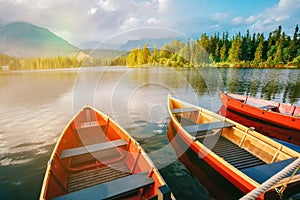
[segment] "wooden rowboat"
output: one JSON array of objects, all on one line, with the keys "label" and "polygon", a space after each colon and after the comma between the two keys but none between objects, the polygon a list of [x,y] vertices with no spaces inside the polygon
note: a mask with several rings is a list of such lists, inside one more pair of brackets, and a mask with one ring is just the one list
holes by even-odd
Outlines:
[{"label": "wooden rowboat", "polygon": [[242,95],[234,94],[223,93],[219,92],[222,103],[226,109],[219,113],[225,116],[246,126],[251,126],[260,132],[270,137],[276,138],[280,140],[286,141],[300,146],[300,106],[293,105],[275,102]]},{"label": "wooden rowboat", "polygon": [[[170,120],[168,128],[168,137],[179,158],[191,172],[212,194],[220,199],[237,199],[256,188],[271,177],[298,158],[300,157],[299,153],[249,128],[217,114],[202,108],[176,99],[168,96],[168,108],[170,116]],[[288,177],[283,179],[276,185],[268,189],[268,191],[260,195],[258,199],[277,199],[278,195],[275,188],[280,188],[285,183],[287,183],[287,187],[283,193],[283,195],[289,196],[299,192],[300,182],[300,173],[293,176],[289,181]]]},{"label": "wooden rowboat", "polygon": [[59,139],[50,158],[45,175],[41,192],[40,199],[121,199],[147,199],[151,198],[166,199],[173,197],[167,185],[150,159],[135,139],[131,137],[128,133],[107,116],[89,106],[85,106],[70,122],[64,130]]}]

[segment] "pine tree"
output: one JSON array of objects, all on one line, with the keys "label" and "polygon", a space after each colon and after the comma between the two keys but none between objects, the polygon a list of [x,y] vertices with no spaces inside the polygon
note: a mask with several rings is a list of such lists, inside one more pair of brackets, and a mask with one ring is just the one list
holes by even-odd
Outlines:
[{"label": "pine tree", "polygon": [[219,45],[218,43],[215,49],[215,52],[214,61],[219,62],[220,60],[220,50]]},{"label": "pine tree", "polygon": [[293,38],[290,44],[289,49],[290,60],[291,60],[299,55],[300,55],[300,47],[299,32],[298,34],[299,30],[298,23],[295,28],[295,32],[294,33]]},{"label": "pine tree", "polygon": [[184,48],[183,53],[184,54],[182,54],[185,60],[190,61],[191,61],[191,48],[190,39],[189,37],[186,45]]},{"label": "pine tree", "polygon": [[255,52],[255,56],[254,61],[258,63],[261,63],[263,60],[263,55],[264,41],[264,37],[262,33],[259,38],[259,42]]},{"label": "pine tree", "polygon": [[126,65],[130,67],[134,67],[136,64],[136,55],[137,57],[136,53],[136,49],[132,49],[126,59]]},{"label": "pine tree", "polygon": [[148,43],[146,43],[143,49],[142,55],[143,59],[143,63],[141,64],[147,64],[148,62],[149,57],[150,55],[150,51],[148,47],[149,46]]},{"label": "pine tree", "polygon": [[283,62],[283,52],[284,34],[283,34],[282,38],[281,36],[281,27],[280,25],[277,31],[276,29],[276,36],[275,34],[276,41],[276,45],[275,43],[276,48],[275,57],[274,55],[274,60],[275,64],[278,64]]},{"label": "pine tree", "polygon": [[224,43],[220,51],[220,60],[223,62],[225,62],[227,58],[226,53],[227,49],[226,51],[226,44]]},{"label": "pine tree", "polygon": [[156,45],[154,45],[153,54],[153,62],[157,63],[159,59],[159,51]]},{"label": "pine tree", "polygon": [[234,63],[240,61],[241,47],[241,43],[240,34],[237,34],[235,38],[233,36],[232,43],[231,48],[230,48],[228,57],[229,61]]},{"label": "pine tree", "polygon": [[246,37],[242,37],[241,52],[241,60],[250,61],[248,60],[253,60],[252,51],[251,53],[252,49],[252,43],[249,30],[247,30]]}]

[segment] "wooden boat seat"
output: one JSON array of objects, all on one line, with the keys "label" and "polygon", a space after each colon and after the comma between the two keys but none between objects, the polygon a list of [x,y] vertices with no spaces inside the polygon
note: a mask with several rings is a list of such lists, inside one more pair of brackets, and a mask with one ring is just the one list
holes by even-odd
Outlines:
[{"label": "wooden boat seat", "polygon": [[189,112],[194,112],[199,111],[199,109],[194,107],[187,107],[185,108],[179,108],[173,109],[170,111],[174,114],[184,113]]},{"label": "wooden boat seat", "polygon": [[224,128],[228,128],[233,126],[233,124],[227,122],[221,121],[217,122],[213,122],[209,123],[201,124],[186,126],[183,127],[185,130],[191,134],[196,137],[201,135],[201,132],[217,129]]},{"label": "wooden boat seat", "polygon": [[107,123],[100,124],[99,121],[88,121],[90,122],[85,122],[81,124],[79,128],[88,128],[100,126],[105,126],[106,124]]},{"label": "wooden boat seat", "polygon": [[121,197],[122,194],[128,194],[140,188],[150,185],[154,183],[153,179],[150,177],[148,177],[148,172],[142,172],[140,173],[134,174],[110,181],[100,184],[87,188],[77,191],[65,194],[65,195],[54,198],[52,199],[57,200],[68,200],[73,199],[71,200],[92,199],[107,199],[115,197]]},{"label": "wooden boat seat", "polygon": [[182,127],[187,126],[193,125],[197,125],[198,124],[192,121],[191,120],[179,115],[177,115],[175,116],[178,121],[180,122]]},{"label": "wooden boat seat", "polygon": [[118,139],[120,140],[117,140],[106,142],[85,146],[74,148],[63,150],[61,153],[60,158],[65,158],[82,155],[84,154],[91,153],[99,151],[105,150],[122,146],[127,145],[127,141],[123,139]]},{"label": "wooden boat seat", "polygon": [[[247,175],[260,184],[264,182],[273,176],[284,168],[295,160],[297,158],[291,158],[286,160],[285,160],[268,164],[261,165],[241,170],[243,173]],[[297,174],[300,174],[300,172],[299,170]]]}]

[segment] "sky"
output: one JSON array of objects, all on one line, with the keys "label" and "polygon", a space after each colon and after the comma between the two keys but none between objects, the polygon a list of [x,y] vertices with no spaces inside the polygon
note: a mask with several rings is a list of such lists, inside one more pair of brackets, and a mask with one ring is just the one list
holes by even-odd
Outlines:
[{"label": "sky", "polygon": [[115,42],[124,43],[128,40],[146,38],[156,38],[175,37],[180,35],[193,38],[198,37],[203,33],[210,35],[215,33],[227,31],[232,35],[240,31],[243,35],[248,28],[251,33],[256,32],[268,33],[274,30],[280,25],[287,34],[293,35],[296,24],[300,24],[300,0],[253,0],[249,1],[245,0],[0,0],[0,24],[2,25],[17,21],[25,21],[48,29],[73,44],[79,45],[85,42],[94,41],[111,43]]}]

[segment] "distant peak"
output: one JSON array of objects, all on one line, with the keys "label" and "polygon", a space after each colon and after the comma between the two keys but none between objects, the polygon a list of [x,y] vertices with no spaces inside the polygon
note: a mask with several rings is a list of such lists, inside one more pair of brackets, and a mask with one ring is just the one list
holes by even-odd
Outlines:
[{"label": "distant peak", "polygon": [[17,22],[13,22],[5,25],[6,26],[25,26],[36,27],[38,27],[30,23],[22,21],[15,21]]},{"label": "distant peak", "polygon": [[70,52],[75,51],[77,48],[62,38],[58,36],[46,28],[37,26],[27,22],[20,21],[16,21],[0,27],[0,50],[4,53],[6,53],[10,55],[21,56],[21,57],[26,56],[30,57],[35,56],[56,55],[60,52],[60,54],[66,54]]}]

